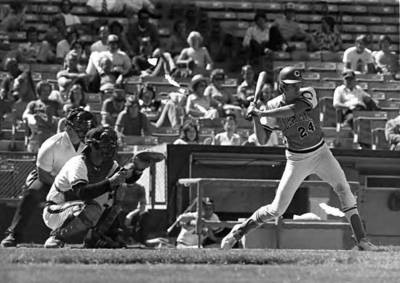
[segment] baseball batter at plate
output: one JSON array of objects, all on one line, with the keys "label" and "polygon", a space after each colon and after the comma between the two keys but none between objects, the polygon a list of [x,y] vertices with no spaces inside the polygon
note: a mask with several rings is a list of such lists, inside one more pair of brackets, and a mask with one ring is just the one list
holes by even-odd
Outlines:
[{"label": "baseball batter at plate", "polygon": [[363,250],[374,251],[378,248],[367,240],[358,210],[356,200],[351,191],[344,172],[324,141],[319,119],[318,99],[315,90],[311,87],[301,87],[302,81],[301,71],[292,66],[285,67],[280,71],[278,81],[280,90],[282,94],[267,102],[266,110],[258,110],[253,102],[248,109],[248,114],[253,117],[254,130],[260,144],[265,144],[271,132],[271,127],[264,123],[264,117],[271,117],[275,118],[287,141],[286,158],[286,166],[274,199],[270,204],[261,207],[252,214],[245,222],[235,225],[228,235],[221,241],[221,249],[231,249],[242,236],[266,222],[280,216],[285,212],[298,188],[305,178],[311,174],[315,174],[331,185],[338,196],[343,211],[352,228],[358,249]]}]

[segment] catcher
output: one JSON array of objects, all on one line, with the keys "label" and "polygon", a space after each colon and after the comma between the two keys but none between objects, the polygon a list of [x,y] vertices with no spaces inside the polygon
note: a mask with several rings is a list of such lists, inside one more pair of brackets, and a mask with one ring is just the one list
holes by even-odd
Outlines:
[{"label": "catcher", "polygon": [[86,136],[86,147],[80,155],[72,158],[66,163],[57,176],[46,198],[47,204],[43,212],[43,218],[46,225],[52,230],[51,236],[45,243],[45,248],[57,248],[62,247],[75,236],[85,233],[84,247],[91,248],[117,248],[126,246],[119,235],[114,223],[122,209],[120,203],[123,198],[126,187],[125,183],[129,184],[137,181],[145,168],[149,167],[152,163],[160,161],[165,158],[163,154],[154,152],[143,152],[136,154],[128,164],[122,167],[115,161],[117,150],[117,134],[113,129],[106,127],[97,127],[89,131]]}]

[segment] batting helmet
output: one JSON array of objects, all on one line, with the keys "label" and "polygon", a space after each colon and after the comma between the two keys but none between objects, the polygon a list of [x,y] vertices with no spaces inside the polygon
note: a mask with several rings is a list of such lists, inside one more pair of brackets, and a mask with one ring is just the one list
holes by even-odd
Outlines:
[{"label": "batting helmet", "polygon": [[87,135],[85,140],[86,144],[92,147],[96,150],[100,150],[101,154],[105,159],[109,159],[114,157],[117,151],[118,145],[118,137],[116,132],[112,128],[99,126],[88,131]]},{"label": "batting helmet", "polygon": [[301,71],[298,69],[292,66],[289,66],[285,67],[280,71],[278,79],[279,83],[288,84],[292,84],[301,83],[302,81]]},{"label": "batting helmet", "polygon": [[82,109],[83,108],[78,108],[71,110],[66,119],[66,125],[73,129],[77,134],[79,138],[83,141],[88,131],[93,128],[97,126],[97,122],[95,116],[91,113]]}]

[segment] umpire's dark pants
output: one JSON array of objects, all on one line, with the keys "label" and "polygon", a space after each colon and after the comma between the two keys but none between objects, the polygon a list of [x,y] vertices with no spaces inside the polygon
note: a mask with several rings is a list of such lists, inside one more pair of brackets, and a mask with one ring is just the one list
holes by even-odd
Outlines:
[{"label": "umpire's dark pants", "polygon": [[32,215],[34,210],[38,207],[41,202],[44,202],[48,192],[51,186],[43,183],[35,176],[29,183],[23,194],[22,200],[20,202],[13,217],[11,224],[8,229],[8,233],[12,233],[16,237],[17,241],[21,240],[21,236],[23,232],[23,230],[27,225]]}]

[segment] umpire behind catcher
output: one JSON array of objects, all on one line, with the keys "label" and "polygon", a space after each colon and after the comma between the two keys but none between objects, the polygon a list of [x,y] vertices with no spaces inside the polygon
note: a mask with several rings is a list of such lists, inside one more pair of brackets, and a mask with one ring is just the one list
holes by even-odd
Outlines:
[{"label": "umpire behind catcher", "polygon": [[87,133],[85,141],[87,146],[81,154],[70,159],[63,167],[57,176],[46,198],[47,204],[43,212],[43,218],[46,225],[52,230],[51,236],[45,243],[45,248],[56,248],[61,247],[73,237],[79,234],[86,233],[84,246],[90,248],[116,248],[124,246],[117,234],[112,234],[110,230],[122,209],[120,203],[123,198],[126,187],[125,183],[130,184],[136,182],[142,174],[143,170],[151,165],[154,160],[138,153],[126,166],[122,167],[115,161],[117,150],[117,133],[110,127],[96,127]]}]

